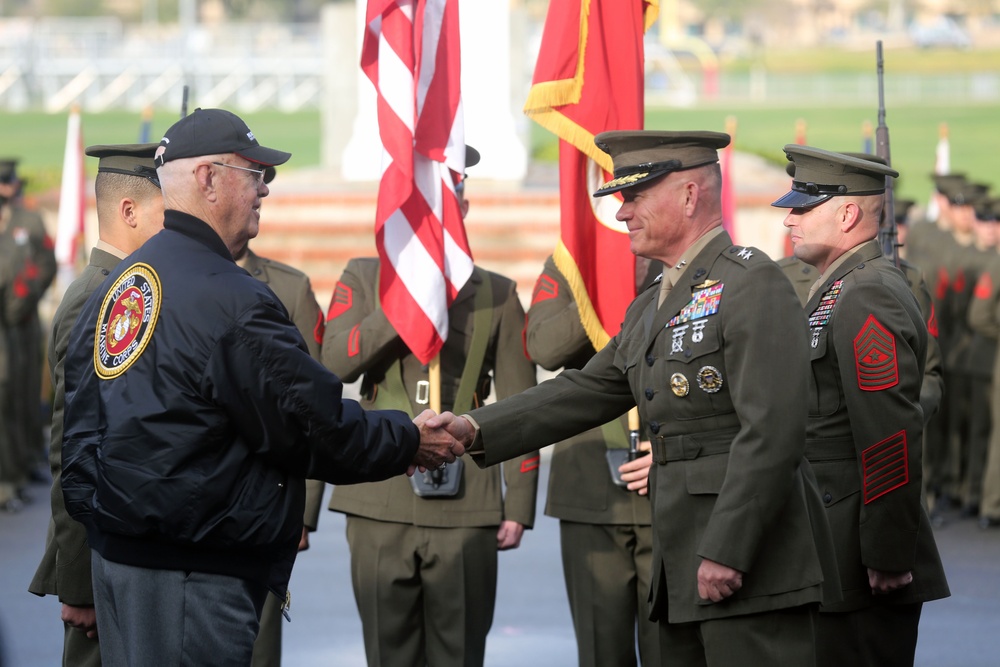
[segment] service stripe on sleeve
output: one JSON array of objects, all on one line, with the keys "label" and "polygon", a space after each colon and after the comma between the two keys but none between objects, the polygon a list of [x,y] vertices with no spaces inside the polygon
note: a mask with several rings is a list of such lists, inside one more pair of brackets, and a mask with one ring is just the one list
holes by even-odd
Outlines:
[{"label": "service stripe on sleeve", "polygon": [[907,484],[909,479],[906,432],[902,430],[897,433],[870,447],[862,452],[864,503],[868,504],[877,498]]}]

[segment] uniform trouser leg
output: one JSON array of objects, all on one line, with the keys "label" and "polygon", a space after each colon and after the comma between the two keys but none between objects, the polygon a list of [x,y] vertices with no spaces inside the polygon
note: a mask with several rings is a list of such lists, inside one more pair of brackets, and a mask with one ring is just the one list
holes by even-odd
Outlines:
[{"label": "uniform trouser leg", "polygon": [[581,667],[601,667],[607,665],[626,667],[636,665],[636,637],[638,628],[638,643],[641,662],[644,666],[660,665],[658,630],[655,623],[648,620],[649,611],[647,602],[652,564],[652,537],[650,526],[586,524],[560,520],[561,551],[564,575],[578,649],[578,662]]},{"label": "uniform trouser leg", "polygon": [[283,617],[281,611],[283,601],[274,594],[269,592],[261,615],[259,631],[253,647],[252,667],[280,667],[282,650],[282,625]]},{"label": "uniform trouser leg", "polygon": [[[0,379],[0,484],[6,491],[0,490],[0,503],[5,502],[13,497],[17,486],[21,483],[23,474],[18,445],[18,439],[12,415],[15,408],[12,402],[10,384]],[[0,335],[3,335],[2,329]]]},{"label": "uniform trouser leg", "polygon": [[497,580],[497,527],[478,528],[422,528],[426,535],[426,550],[422,553],[421,576],[423,582],[427,652],[427,665],[482,667],[485,657],[486,639],[493,621]]},{"label": "uniform trouser leg", "polygon": [[64,632],[63,667],[101,667],[100,642],[96,639],[91,639],[86,636],[86,632],[66,624]]},{"label": "uniform trouser leg", "polygon": [[41,399],[41,346],[42,332],[36,316],[30,321],[11,328],[12,337],[16,342],[12,349],[16,351],[11,360],[11,371],[17,379],[17,390],[13,392],[15,428],[20,471],[23,477],[41,464],[44,445],[40,413]]},{"label": "uniform trouser leg", "polygon": [[[948,417],[947,400],[942,400],[939,410],[933,415],[925,427],[923,441],[923,475],[925,490],[931,503],[935,503],[947,485],[947,433]],[[934,509],[930,506],[928,510]]]},{"label": "uniform trouser leg", "polygon": [[[994,406],[993,417],[993,426],[991,431],[982,482],[982,495],[980,507],[980,517],[994,519],[1000,519],[1000,397],[993,397],[992,402]],[[996,383],[993,391],[1000,391],[1000,383]]]},{"label": "uniform trouser leg", "polygon": [[662,664],[676,667],[816,667],[816,653],[814,627],[814,606],[808,605],[793,608],[694,623],[670,624],[663,620],[659,623]]},{"label": "uniform trouser leg", "polygon": [[988,379],[976,378],[972,382],[970,426],[968,454],[963,487],[963,505],[968,508],[980,505],[982,499],[983,479],[991,429],[990,402],[990,395],[992,382]]},{"label": "uniform trouser leg", "polygon": [[947,480],[943,490],[954,500],[962,498],[962,482],[967,465],[969,441],[969,423],[971,416],[970,403],[971,399],[970,378],[967,373],[953,373],[945,396],[949,403]]},{"label": "uniform trouser leg", "polygon": [[852,612],[817,614],[817,654],[819,667],[842,667],[847,664],[856,667],[912,667],[914,661],[919,620],[922,603],[893,605],[877,605]]},{"label": "uniform trouser leg", "polygon": [[496,585],[496,528],[426,528],[347,516],[347,535],[351,553],[352,582],[361,619],[368,664],[373,667],[412,667],[418,665],[482,665],[485,648],[485,638],[492,622]]},{"label": "uniform trouser leg", "polygon": [[141,568],[107,561],[96,550],[92,554],[92,571],[103,666],[108,667],[139,667],[150,665],[161,667],[245,667],[251,660],[254,639],[259,627],[259,617],[267,592],[264,586],[234,577],[203,573]]},{"label": "uniform trouser leg", "polygon": [[347,516],[346,533],[351,555],[351,569],[353,590],[362,624],[363,636],[368,665],[372,667],[411,667],[422,663],[425,647],[423,633],[423,606],[416,553],[417,547],[415,536],[408,525],[396,523],[377,521],[355,516]]}]

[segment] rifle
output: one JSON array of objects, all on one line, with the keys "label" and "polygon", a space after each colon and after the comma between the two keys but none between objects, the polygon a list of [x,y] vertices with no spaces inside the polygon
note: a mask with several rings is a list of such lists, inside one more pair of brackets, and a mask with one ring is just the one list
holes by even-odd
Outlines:
[{"label": "rifle", "polygon": [[[886,224],[880,226],[879,231],[880,242],[885,255],[891,259],[896,267],[900,266],[898,235],[894,209],[893,177],[886,175],[885,180],[885,199],[883,208]],[[876,155],[884,159],[887,166],[891,166],[889,131],[885,121],[886,114],[884,101],[882,40],[878,40],[876,45],[877,57],[878,103],[878,123],[875,135],[876,141]]]}]

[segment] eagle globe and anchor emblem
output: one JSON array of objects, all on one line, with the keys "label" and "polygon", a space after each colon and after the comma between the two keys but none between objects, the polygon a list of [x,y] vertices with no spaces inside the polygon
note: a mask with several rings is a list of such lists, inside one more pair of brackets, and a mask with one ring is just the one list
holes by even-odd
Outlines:
[{"label": "eagle globe and anchor emblem", "polygon": [[160,281],[154,270],[146,264],[139,263],[130,267],[120,276],[104,299],[97,325],[95,345],[95,369],[100,378],[109,379],[116,377],[127,370],[140,356],[150,341],[160,309],[161,296]]}]

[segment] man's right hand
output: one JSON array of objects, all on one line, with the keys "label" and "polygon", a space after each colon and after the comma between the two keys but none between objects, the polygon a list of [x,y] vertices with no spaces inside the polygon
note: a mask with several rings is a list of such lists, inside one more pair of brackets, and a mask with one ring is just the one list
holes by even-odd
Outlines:
[{"label": "man's right hand", "polygon": [[445,430],[453,436],[457,442],[461,444],[465,452],[472,446],[476,436],[476,429],[470,420],[446,411],[428,420],[427,427],[435,429],[441,429]]},{"label": "man's right hand", "polygon": [[61,618],[64,623],[85,633],[89,639],[97,639],[97,630],[96,611],[94,606],[87,606],[81,607],[69,605],[64,603],[61,610]]},{"label": "man's right hand", "polygon": [[416,469],[424,470],[438,468],[444,463],[450,463],[465,452],[465,448],[449,431],[439,427],[430,426],[427,421],[435,417],[435,413],[429,409],[424,411],[413,420],[420,430],[420,445],[408,472],[411,476]]}]

